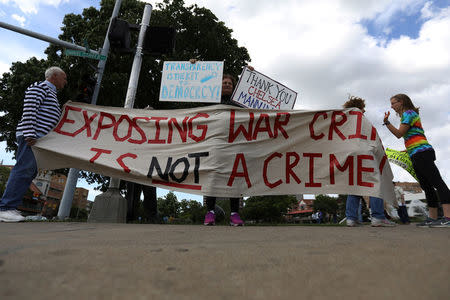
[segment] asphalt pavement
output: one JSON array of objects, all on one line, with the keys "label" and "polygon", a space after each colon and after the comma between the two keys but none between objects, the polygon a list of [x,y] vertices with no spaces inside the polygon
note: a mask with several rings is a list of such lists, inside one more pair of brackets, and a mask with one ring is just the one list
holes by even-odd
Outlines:
[{"label": "asphalt pavement", "polygon": [[28,222],[24,223],[0,223],[0,299],[225,299],[397,299],[448,299],[450,292],[450,230],[446,228],[416,228],[413,224],[387,228],[328,226],[246,226],[242,227],[185,225],[113,224],[51,222]]}]

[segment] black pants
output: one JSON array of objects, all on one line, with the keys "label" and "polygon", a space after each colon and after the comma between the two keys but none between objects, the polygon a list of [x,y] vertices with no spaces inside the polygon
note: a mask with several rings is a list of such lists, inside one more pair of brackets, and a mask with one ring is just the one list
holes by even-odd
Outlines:
[{"label": "black pants", "polygon": [[[211,211],[215,209],[216,199],[217,199],[216,197],[206,196],[205,195],[206,203],[206,204],[208,211]],[[239,212],[239,202],[240,198],[229,198],[230,200],[230,208],[231,212]]]},{"label": "black pants", "polygon": [[[424,191],[427,199],[428,207],[433,207],[437,208],[439,201],[443,204],[450,204],[450,192],[447,186],[443,180],[434,162],[436,160],[435,153],[433,149],[420,152],[415,154],[411,156],[412,163],[421,187]],[[436,191],[439,196],[439,200],[437,199]]]},{"label": "black pants", "polygon": [[411,222],[410,221],[407,210],[406,206],[402,205],[397,209],[398,214],[400,219],[403,224],[407,223]]},{"label": "black pants", "polygon": [[144,195],[143,207],[144,209],[144,216],[141,216],[148,220],[157,216],[157,204],[156,187],[144,185],[132,182],[126,182],[127,190],[126,196],[127,204],[127,221],[132,221],[138,218],[138,214],[139,204],[141,193],[142,191]]}]

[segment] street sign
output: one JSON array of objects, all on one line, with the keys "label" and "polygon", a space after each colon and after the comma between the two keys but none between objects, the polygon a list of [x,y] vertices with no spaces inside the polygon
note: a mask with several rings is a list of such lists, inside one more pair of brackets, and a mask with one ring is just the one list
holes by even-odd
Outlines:
[{"label": "street sign", "polygon": [[106,60],[106,56],[104,55],[97,54],[78,50],[65,49],[65,55],[70,56],[75,56],[84,57],[92,59],[101,60]]}]

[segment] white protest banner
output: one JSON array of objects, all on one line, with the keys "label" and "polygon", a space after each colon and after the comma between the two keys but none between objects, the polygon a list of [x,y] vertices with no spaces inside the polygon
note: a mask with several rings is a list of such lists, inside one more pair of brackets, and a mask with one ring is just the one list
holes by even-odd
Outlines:
[{"label": "white protest banner", "polygon": [[65,105],[61,119],[53,131],[38,140],[33,148],[39,168],[49,169],[73,167],[131,181],[190,193],[223,197],[233,197],[257,195],[310,194],[352,194],[394,198],[391,169],[376,130],[358,109],[350,109],[331,111],[294,111],[254,110],[218,105],[190,109],[164,110],[127,109],[70,102]]},{"label": "white protest banner", "polygon": [[166,61],[163,66],[163,70],[160,91],[159,101],[186,102],[220,103],[221,97],[223,66],[223,62],[217,61],[198,61],[194,63],[182,61]]},{"label": "white protest banner", "polygon": [[296,92],[292,90],[264,75],[254,70],[252,71],[245,66],[232,96],[231,100],[237,103],[241,106],[249,108],[262,109],[286,110],[293,109],[297,96]]}]

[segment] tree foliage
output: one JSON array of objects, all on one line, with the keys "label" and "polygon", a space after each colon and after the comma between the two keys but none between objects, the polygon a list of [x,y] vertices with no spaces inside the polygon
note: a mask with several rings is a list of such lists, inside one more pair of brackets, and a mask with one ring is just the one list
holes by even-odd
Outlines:
[{"label": "tree foliage", "polygon": [[189,200],[183,199],[180,203],[180,212],[179,217],[191,223],[198,224],[202,223],[204,219],[204,216],[206,212],[206,208],[203,207],[202,204],[197,201],[193,200]]},{"label": "tree foliage", "polygon": [[256,196],[250,197],[245,200],[245,205],[242,214],[246,220],[251,220],[267,222],[275,223],[283,220],[283,217],[287,212],[290,207],[297,202],[295,196],[283,195],[279,196]]},{"label": "tree foliage", "polygon": [[170,217],[177,218],[180,212],[180,204],[177,199],[176,195],[172,192],[167,193],[163,198],[159,197],[157,200],[158,210],[161,216],[166,217]]},{"label": "tree foliage", "polygon": [[10,173],[11,170],[8,167],[0,166],[0,195],[3,195],[3,193],[6,187],[6,184],[8,180]]},{"label": "tree foliage", "polygon": [[78,207],[74,206],[71,207],[69,218],[80,221],[86,221],[88,218],[89,213],[88,212],[86,209],[82,209]]},{"label": "tree foliage", "polygon": [[163,197],[158,198],[158,209],[160,217],[165,217],[178,219],[179,222],[186,223],[202,223],[206,210],[198,201],[185,199],[178,201],[176,196],[173,192],[169,192]]},{"label": "tree foliage", "polygon": [[337,198],[332,197],[327,195],[317,195],[314,202],[313,203],[314,210],[318,211],[319,210],[323,212],[324,213],[332,214],[336,214],[338,210],[338,205]]},{"label": "tree foliage", "polygon": [[[238,46],[237,40],[232,37],[232,30],[228,28],[208,9],[196,5],[186,6],[183,0],[165,0],[153,8],[150,25],[169,26],[176,28],[176,48],[173,54],[160,57],[144,56],[134,108],[142,108],[149,105],[157,109],[170,109],[194,106],[199,104],[177,104],[158,101],[163,61],[178,60],[184,61],[192,58],[203,60],[216,60],[225,62],[225,71],[237,77],[250,58],[246,48]],[[22,111],[24,92],[31,83],[42,80],[45,69],[50,66],[57,65],[64,69],[68,76],[68,84],[64,90],[60,91],[58,97],[61,104],[76,97],[81,79],[84,75],[95,76],[97,62],[89,59],[64,55],[64,50],[61,46],[51,45],[46,49],[47,60],[39,60],[32,58],[25,63],[15,62],[8,73],[4,73],[0,79],[0,112],[6,113],[0,119],[0,141],[7,141],[7,151],[16,151],[15,136],[15,129],[21,117]],[[68,14],[64,17],[62,29],[59,39],[83,45],[86,40],[92,50],[102,48],[115,0],[101,0],[100,9],[92,7],[84,9],[82,14]],[[106,65],[97,104],[108,106],[123,106],[133,59],[133,55],[110,52]],[[122,1],[119,17],[133,24],[140,24],[145,3],[135,0]],[[103,183],[104,190],[107,179],[100,175],[83,172],[83,176],[90,183],[96,182]],[[132,44],[136,45],[137,33],[133,37]]]}]

